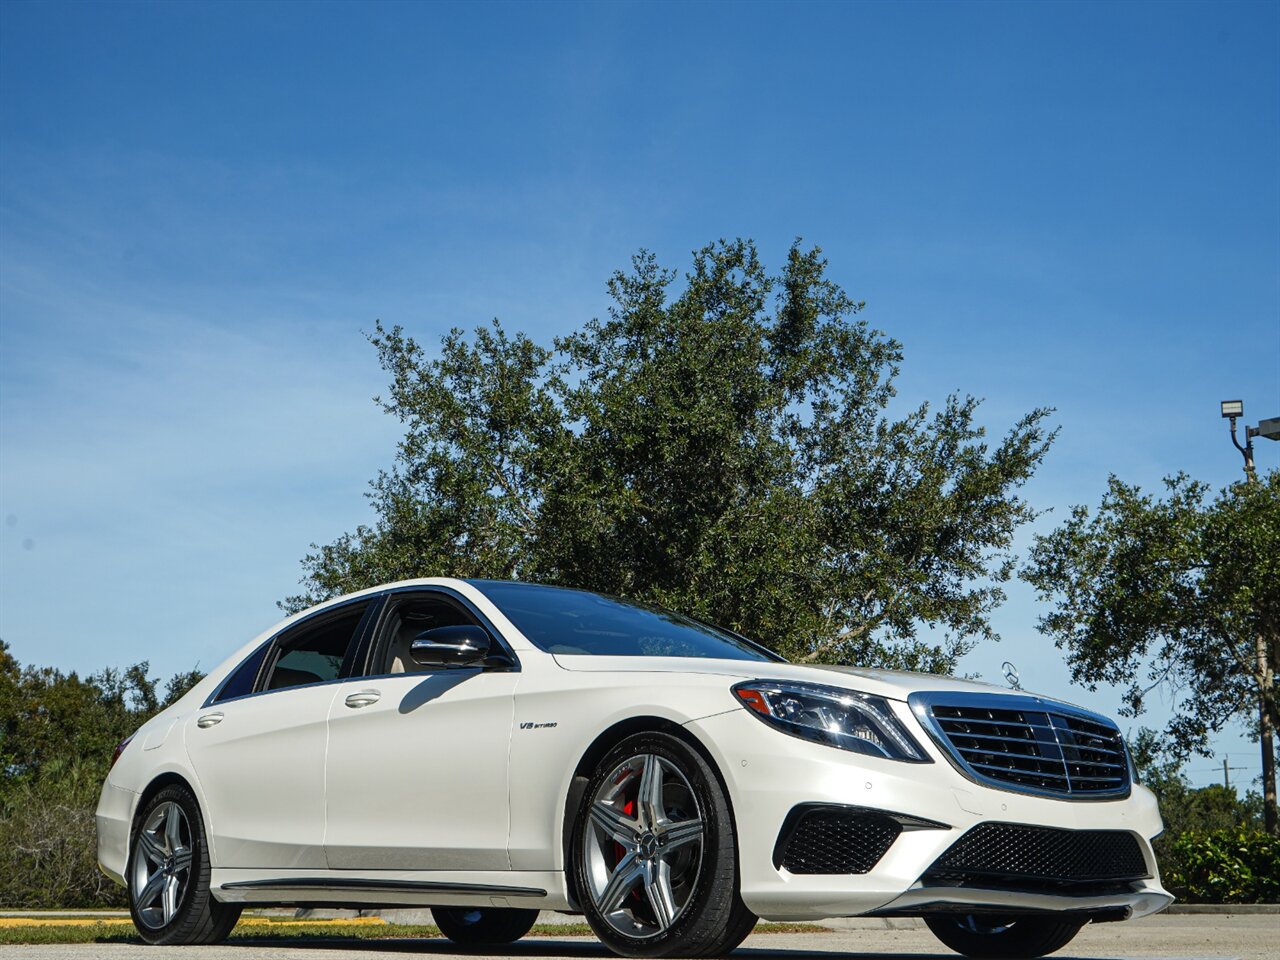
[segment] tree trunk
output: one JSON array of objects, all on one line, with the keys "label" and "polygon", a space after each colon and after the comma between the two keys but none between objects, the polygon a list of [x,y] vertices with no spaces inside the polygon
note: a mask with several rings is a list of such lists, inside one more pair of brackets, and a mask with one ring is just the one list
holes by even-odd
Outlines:
[{"label": "tree trunk", "polygon": [[1271,720],[1264,706],[1262,710],[1260,744],[1261,748],[1265,830],[1272,835],[1280,835],[1280,823],[1278,823],[1274,743]]},{"label": "tree trunk", "polygon": [[1256,638],[1256,652],[1259,677],[1260,740],[1262,767],[1262,787],[1264,802],[1264,820],[1265,830],[1272,835],[1280,834],[1280,822],[1278,822],[1274,739],[1274,727],[1272,716],[1275,695],[1274,682],[1275,678],[1270,659],[1266,634],[1260,631]]}]

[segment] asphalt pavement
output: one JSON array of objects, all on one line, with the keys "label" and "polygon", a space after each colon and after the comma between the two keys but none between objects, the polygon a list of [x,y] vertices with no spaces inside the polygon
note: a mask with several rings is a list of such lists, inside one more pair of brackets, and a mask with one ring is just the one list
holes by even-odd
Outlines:
[{"label": "asphalt pavement", "polygon": [[[0,947],[0,959],[65,960],[158,960],[170,957],[192,960],[371,960],[417,954],[435,960],[473,960],[477,957],[537,958],[541,960],[593,960],[612,956],[593,938],[527,938],[500,951],[461,953],[446,940],[310,941],[286,945],[239,940],[232,944],[209,947],[159,948],[127,944],[35,945]],[[1054,960],[1254,960],[1276,960],[1280,955],[1280,914],[1159,915],[1135,921],[1087,926]],[[831,932],[795,934],[756,933],[732,955],[743,960],[825,960],[850,956],[865,960],[955,960],[955,955],[946,950],[920,924],[852,921]]]}]

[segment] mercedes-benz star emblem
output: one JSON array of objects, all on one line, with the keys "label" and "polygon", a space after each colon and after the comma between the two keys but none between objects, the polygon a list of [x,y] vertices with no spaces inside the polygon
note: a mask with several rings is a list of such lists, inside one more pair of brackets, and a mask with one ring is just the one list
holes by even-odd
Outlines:
[{"label": "mercedes-benz star emblem", "polygon": [[1019,674],[1016,668],[1012,662],[1006,661],[1002,664],[1003,674],[1010,687],[1016,690],[1021,690]]}]

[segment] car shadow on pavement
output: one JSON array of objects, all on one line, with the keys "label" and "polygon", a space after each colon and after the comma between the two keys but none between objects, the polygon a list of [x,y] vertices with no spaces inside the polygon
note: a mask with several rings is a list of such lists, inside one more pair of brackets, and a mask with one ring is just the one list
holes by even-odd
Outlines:
[{"label": "car shadow on pavement", "polygon": [[238,936],[224,942],[223,946],[257,949],[271,948],[295,951],[308,950],[348,951],[389,954],[417,954],[497,958],[516,957],[610,957],[614,956],[596,941],[576,938],[561,940],[538,938],[496,947],[465,947],[444,939],[410,938],[291,938],[287,940],[271,937]]},{"label": "car shadow on pavement", "polygon": [[[578,938],[568,939],[535,938],[496,948],[467,948],[443,939],[392,939],[320,938],[291,940],[287,944],[289,950],[341,950],[385,954],[410,954],[499,958],[567,957],[572,958],[611,958],[615,956],[596,941]],[[957,955],[948,953],[922,953],[898,951],[874,952],[833,949],[815,949],[804,946],[770,948],[755,946],[737,948],[730,956],[750,960],[826,960],[837,957],[847,960],[961,960]],[[258,949],[285,946],[278,938],[237,937],[224,945]],[[1071,957],[1055,957],[1054,960],[1076,960]],[[1105,958],[1091,957],[1087,960],[1105,960]]]}]

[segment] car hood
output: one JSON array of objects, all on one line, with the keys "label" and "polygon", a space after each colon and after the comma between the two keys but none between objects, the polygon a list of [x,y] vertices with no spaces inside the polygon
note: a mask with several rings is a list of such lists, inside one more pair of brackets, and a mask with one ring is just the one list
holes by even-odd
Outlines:
[{"label": "car hood", "polygon": [[875,695],[904,700],[908,694],[921,691],[949,691],[979,693],[1010,693],[1008,688],[982,682],[922,673],[825,665],[805,665],[776,662],[688,658],[570,655],[558,654],[553,657],[559,666],[569,671],[624,673],[677,673],[739,679],[763,679],[788,680],[844,687]]}]

